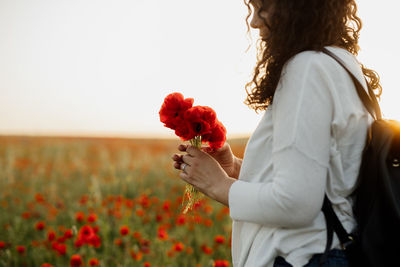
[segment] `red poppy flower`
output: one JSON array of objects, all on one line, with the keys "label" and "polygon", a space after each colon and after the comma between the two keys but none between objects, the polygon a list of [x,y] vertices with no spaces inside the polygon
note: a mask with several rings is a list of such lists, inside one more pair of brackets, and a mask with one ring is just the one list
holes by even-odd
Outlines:
[{"label": "red poppy flower", "polygon": [[181,124],[183,119],[183,113],[193,105],[193,99],[191,98],[184,99],[183,95],[179,93],[172,93],[165,98],[161,108],[159,112],[161,122],[164,123],[164,126],[175,130],[177,126]]},{"label": "red poppy flower", "polygon": [[37,222],[35,226],[35,229],[39,231],[43,230],[45,227],[45,222],[41,221],[39,222]]},{"label": "red poppy flower", "polygon": [[179,252],[183,250],[184,248],[184,244],[180,242],[178,242],[173,245],[173,250],[175,251],[179,251]]},{"label": "red poppy flower", "polygon": [[92,223],[96,221],[97,219],[97,215],[94,213],[93,213],[89,215],[87,219],[88,222]]},{"label": "red poppy flower", "polygon": [[163,208],[164,211],[169,211],[170,210],[171,202],[168,200],[166,200],[163,204],[162,208]]},{"label": "red poppy flower", "polygon": [[47,235],[48,242],[49,241],[53,241],[56,237],[56,233],[52,230],[50,230]]},{"label": "red poppy flower", "polygon": [[83,262],[81,256],[76,254],[74,255],[72,255],[70,259],[70,267],[78,267],[82,266]]},{"label": "red poppy flower", "polygon": [[19,254],[24,254],[26,250],[25,246],[24,246],[18,245],[20,246],[16,246],[16,249]]},{"label": "red poppy flower", "polygon": [[150,262],[144,262],[143,267],[151,267],[151,266]]},{"label": "red poppy flower", "polygon": [[65,244],[61,244],[56,242],[53,242],[52,245],[52,249],[58,252],[59,255],[65,255],[66,253],[66,246]]},{"label": "red poppy flower", "polygon": [[203,135],[202,137],[202,141],[204,142],[208,142],[209,146],[213,149],[217,149],[223,146],[226,140],[226,133],[227,133],[226,129],[222,123],[218,121],[217,121],[214,128],[211,131],[211,133]]},{"label": "red poppy flower", "polygon": [[45,200],[44,196],[40,193],[36,193],[35,196],[35,200],[39,203],[44,203],[45,201]]},{"label": "red poppy flower", "polygon": [[226,243],[225,242],[225,237],[221,235],[216,235],[214,239],[215,243],[220,244]]},{"label": "red poppy flower", "polygon": [[226,260],[215,260],[213,266],[214,267],[229,267],[229,262]]},{"label": "red poppy flower", "polygon": [[85,226],[82,226],[78,233],[78,237],[75,243],[75,246],[79,247],[84,244],[87,244],[96,247],[96,248],[100,246],[101,242],[99,236],[97,236],[94,230],[91,226],[87,225],[83,225]]},{"label": "red poppy flower", "polygon": [[118,246],[122,246],[123,244],[123,243],[122,239],[118,238],[114,240],[114,244]]},{"label": "red poppy flower", "polygon": [[184,114],[184,118],[189,128],[189,132],[193,133],[195,137],[196,136],[200,136],[211,133],[211,131],[214,127],[216,122],[216,114],[214,110],[209,107],[205,106],[195,106],[188,109]]},{"label": "red poppy flower", "polygon": [[31,213],[29,212],[24,212],[20,215],[25,219],[29,219],[31,217]]},{"label": "red poppy flower", "polygon": [[186,221],[186,216],[182,214],[180,214],[176,219],[176,224],[179,225],[184,225]]},{"label": "red poppy flower", "polygon": [[89,260],[89,265],[92,266],[99,266],[99,264],[100,264],[98,259],[97,258],[93,258]]},{"label": "red poppy flower", "polygon": [[64,238],[67,239],[74,237],[73,236],[73,231],[70,229],[69,229],[65,231],[64,234]]},{"label": "red poppy flower", "polygon": [[54,266],[48,263],[45,263],[40,266],[41,267],[54,267]]},{"label": "red poppy flower", "polygon": [[141,236],[141,233],[139,232],[134,232],[132,236],[136,239],[140,240]]},{"label": "red poppy flower", "polygon": [[79,222],[83,222],[85,218],[85,214],[82,212],[77,212],[75,215],[75,219]]},{"label": "red poppy flower", "polygon": [[175,130],[175,134],[179,137],[184,141],[187,141],[193,139],[196,135],[197,134],[193,131],[191,131],[190,125],[185,121],[181,121],[183,122],[179,125],[177,127]]},{"label": "red poppy flower", "polygon": [[125,226],[121,226],[120,229],[120,234],[123,236],[125,236],[129,234],[129,230],[130,231],[128,226],[124,225]]},{"label": "red poppy flower", "polygon": [[95,233],[98,233],[100,229],[98,225],[94,225],[92,228]]},{"label": "red poppy flower", "polygon": [[163,240],[167,240],[168,238],[168,234],[165,228],[163,227],[159,227],[157,236],[158,236],[159,239]]},{"label": "red poppy flower", "polygon": [[0,249],[4,249],[6,245],[4,241],[0,241]]},{"label": "red poppy flower", "polygon": [[201,247],[202,251],[206,254],[212,254],[213,250],[212,252],[212,248],[211,248],[206,245],[202,245]]},{"label": "red poppy flower", "polygon": [[142,251],[141,253],[140,251],[136,253],[133,249],[130,253],[132,258],[137,261],[140,261],[143,257]]}]

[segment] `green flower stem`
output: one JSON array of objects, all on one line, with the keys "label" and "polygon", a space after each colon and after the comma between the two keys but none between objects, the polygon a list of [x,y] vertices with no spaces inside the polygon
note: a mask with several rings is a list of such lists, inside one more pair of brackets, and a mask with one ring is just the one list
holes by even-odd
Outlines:
[{"label": "green flower stem", "polygon": [[[185,207],[183,211],[183,215],[187,213],[187,211],[192,210],[194,206],[194,204],[200,201],[203,195],[203,194],[191,185],[190,184],[186,184],[184,194],[183,193],[182,206],[184,205],[186,206]],[[201,136],[196,136],[196,137],[190,140],[190,144],[195,147],[199,149],[201,149],[201,143],[202,145]],[[186,205],[185,204],[187,201]]]}]

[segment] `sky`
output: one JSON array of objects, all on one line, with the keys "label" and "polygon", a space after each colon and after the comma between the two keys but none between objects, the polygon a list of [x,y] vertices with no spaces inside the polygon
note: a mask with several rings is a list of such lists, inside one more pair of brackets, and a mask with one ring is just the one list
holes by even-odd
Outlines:
[{"label": "sky", "polygon": [[[165,96],[173,92],[180,92],[186,97],[194,98],[194,105],[204,105],[212,107],[217,113],[218,119],[227,127],[228,137],[248,136],[253,132],[263,113],[257,114],[243,103],[246,97],[244,86],[250,79],[255,62],[255,51],[254,44],[258,31],[252,29],[253,45],[246,51],[251,42],[248,36],[245,21],[247,10],[242,1],[222,0],[167,0],[0,0],[0,134],[108,136],[127,137],[175,137],[173,131],[164,127],[159,120],[158,112]],[[400,41],[398,15],[400,5],[398,1],[383,0],[379,1],[358,0],[359,15],[363,21],[363,28],[361,32],[359,60],[367,67],[376,70],[380,75],[384,91],[381,104],[384,116],[400,120],[398,69],[400,58],[398,47]]]}]

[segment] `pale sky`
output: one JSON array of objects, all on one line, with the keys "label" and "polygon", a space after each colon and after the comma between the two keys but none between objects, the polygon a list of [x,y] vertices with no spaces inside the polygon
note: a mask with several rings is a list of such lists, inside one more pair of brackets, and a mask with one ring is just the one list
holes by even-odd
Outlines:
[{"label": "pale sky", "polygon": [[[0,134],[61,135],[72,135],[174,137],[173,131],[164,127],[159,121],[158,112],[165,96],[176,91],[195,99],[194,105],[210,105],[217,113],[218,118],[228,130],[228,137],[251,135],[262,115],[249,109],[243,102],[246,96],[244,85],[250,78],[255,61],[254,46],[246,53],[249,42],[246,32],[245,17],[248,11],[241,0],[204,0],[200,1],[180,0],[0,0]],[[400,61],[398,12],[400,5],[399,1],[387,0],[376,1],[368,0],[359,0],[359,14],[364,24],[360,41],[361,49],[359,59],[365,66],[375,69],[380,74],[384,92],[381,106],[385,116],[400,120],[398,65]],[[253,36],[257,35],[258,31],[252,31]]]}]

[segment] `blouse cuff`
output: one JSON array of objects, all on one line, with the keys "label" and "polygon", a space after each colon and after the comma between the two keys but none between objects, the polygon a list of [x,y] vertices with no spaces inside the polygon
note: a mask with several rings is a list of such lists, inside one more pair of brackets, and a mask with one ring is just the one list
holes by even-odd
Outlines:
[{"label": "blouse cuff", "polygon": [[250,218],[258,217],[260,215],[256,213],[259,209],[258,207],[254,207],[254,205],[258,205],[258,197],[261,186],[259,183],[251,183],[239,180],[237,180],[231,185],[229,192],[229,198],[228,200],[229,204],[230,216],[233,220],[244,221],[249,221],[249,217]]}]

